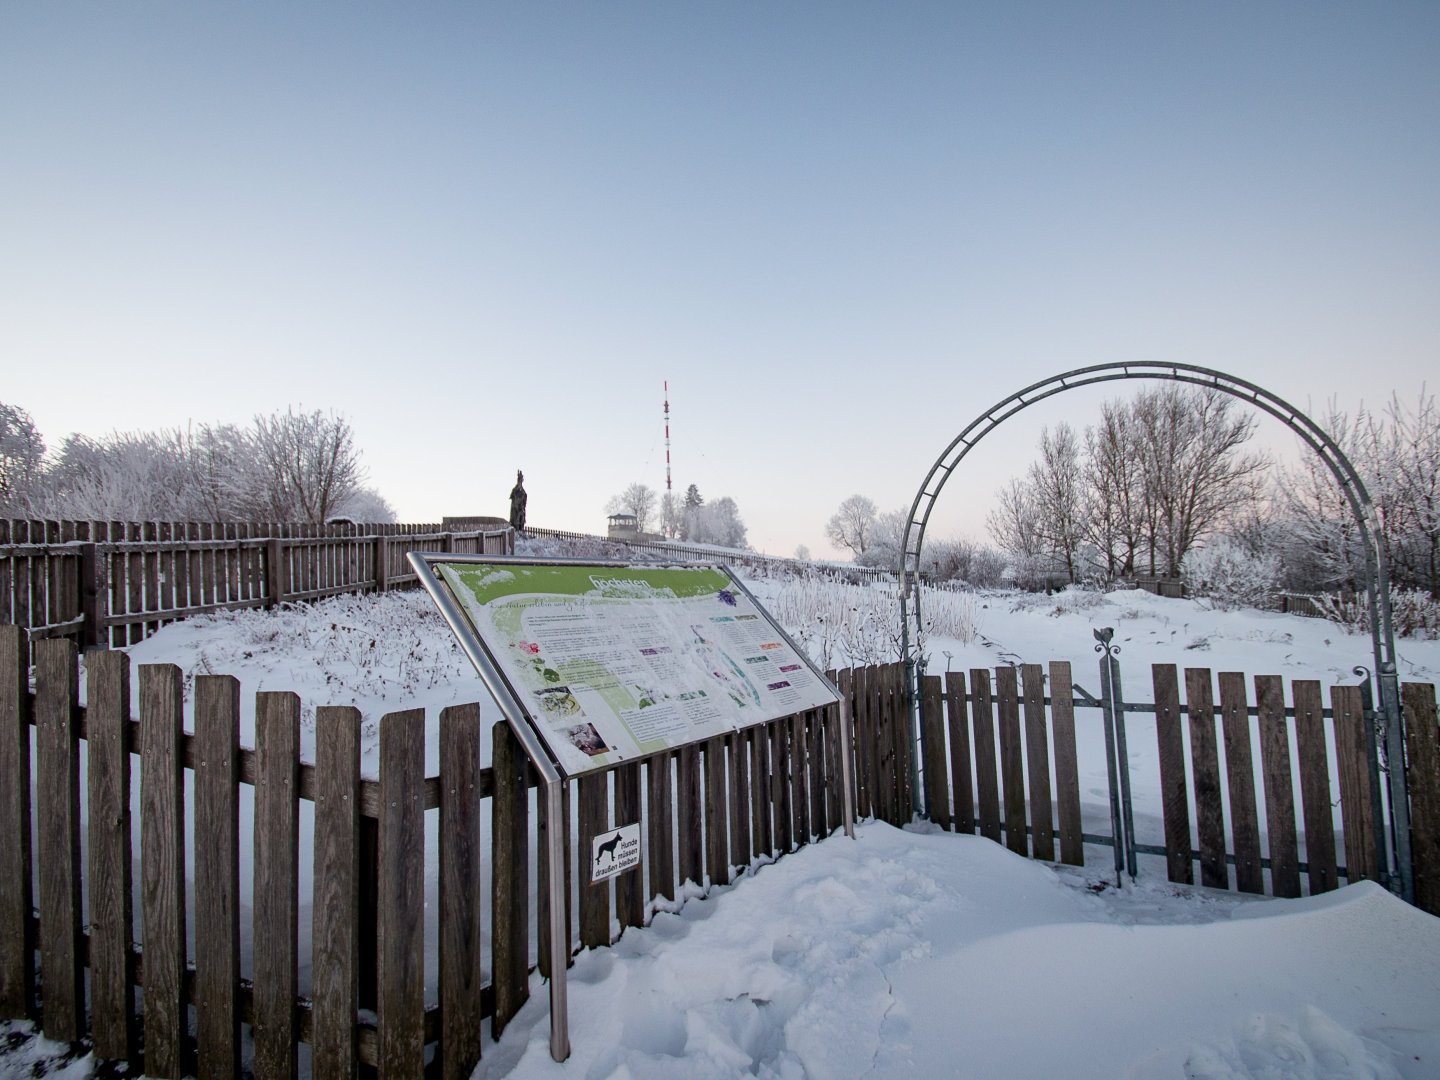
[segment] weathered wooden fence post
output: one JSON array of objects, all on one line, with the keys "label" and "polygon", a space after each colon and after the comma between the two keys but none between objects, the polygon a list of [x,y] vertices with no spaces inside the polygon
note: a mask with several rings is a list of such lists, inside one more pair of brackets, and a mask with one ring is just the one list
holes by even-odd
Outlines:
[{"label": "weathered wooden fence post", "polygon": [[86,1029],[81,922],[79,738],[75,721],[78,710],[78,673],[76,644],[70,639],[48,639],[36,643],[36,788],[39,879],[40,937],[44,974],[43,1029],[48,1038],[69,1042],[79,1041]]},{"label": "weathered wooden fence post", "polygon": [[175,1078],[183,1076],[182,1043],[187,1030],[184,979],[186,971],[186,936],[182,671],[177,665],[157,664],[140,667],[142,787],[141,796],[142,867],[142,918],[144,933],[144,1069],[148,1076]]},{"label": "weathered wooden fence post", "polygon": [[0,847],[0,1008],[8,1019],[34,1016],[34,936],[31,920],[33,901],[31,834],[31,766],[28,641],[20,626],[0,624],[0,831],[7,839]]},{"label": "weathered wooden fence post", "polygon": [[1412,809],[1411,823],[1414,840],[1412,851],[1415,873],[1415,896],[1417,907],[1440,916],[1440,732],[1437,728],[1436,693],[1434,685],[1409,683],[1401,688],[1406,722],[1408,758],[1411,780],[1409,787]]},{"label": "weathered wooden fence post", "polygon": [[439,981],[442,1025],[440,1055],[444,1080],[463,1080],[471,1074],[481,1058],[481,934],[482,930],[479,766],[480,746],[480,710],[477,703],[444,708],[440,717],[441,798]]},{"label": "weathered wooden fence post", "polygon": [[316,792],[314,858],[314,909],[312,944],[313,1000],[312,1070],[317,1080],[349,1080],[357,1072],[356,1006],[359,992],[361,859],[360,854],[360,712],[352,707],[323,707],[316,709]]},{"label": "weathered wooden fence post", "polygon": [[87,735],[90,934],[91,1024],[96,1056],[139,1064],[132,957],[133,923],[130,710],[130,657],[123,652],[97,651],[87,655]]},{"label": "weathered wooden fence post", "polygon": [[424,803],[425,711],[409,710],[382,716],[380,728],[379,914],[378,926],[378,1066],[381,1077],[422,1077],[424,1070]]},{"label": "weathered wooden fence post", "polygon": [[284,1078],[296,1076],[299,1034],[294,1004],[298,993],[298,827],[300,699],[291,692],[261,692],[256,697],[256,741],[257,777],[254,835],[255,888],[254,893],[254,1070],[257,1076]]},{"label": "weathered wooden fence post", "polygon": [[528,784],[529,766],[519,740],[504,721],[493,725],[492,771],[495,783],[492,812],[492,977],[496,1006],[491,1029],[497,1040],[528,997]]},{"label": "weathered wooden fence post", "polygon": [[[206,675],[196,678],[194,718],[196,753],[194,786],[196,843],[195,848],[195,971],[198,1066],[202,1077],[239,1077],[241,1064],[239,989],[240,971],[239,871],[239,802],[238,798],[240,689],[237,679],[224,675]],[[264,979],[257,970],[255,982],[257,995],[263,993]],[[256,935],[256,948],[271,928],[262,923],[262,935]]]}]

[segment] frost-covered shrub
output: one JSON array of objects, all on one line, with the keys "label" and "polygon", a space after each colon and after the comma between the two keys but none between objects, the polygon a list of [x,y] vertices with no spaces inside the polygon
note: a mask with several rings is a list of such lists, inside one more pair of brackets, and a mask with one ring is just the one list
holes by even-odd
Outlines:
[{"label": "frost-covered shrub", "polygon": [[1240,545],[1221,537],[1187,553],[1182,565],[1183,580],[1190,595],[1207,601],[1218,610],[1229,610],[1245,607],[1261,608],[1269,606],[1279,589],[1282,571],[1279,558],[1269,554],[1254,554]]},{"label": "frost-covered shrub", "polygon": [[1103,592],[1076,585],[1072,585],[1052,594],[1024,593],[1016,594],[1011,607],[1011,611],[1042,611],[1053,617],[1095,609],[1109,602]]},{"label": "frost-covered shrub", "polygon": [[[900,659],[899,586],[886,582],[867,585],[849,585],[816,575],[784,580],[767,606],[789,635],[822,668],[886,663]],[[971,593],[925,588],[921,608],[924,623],[915,647],[923,655],[927,638],[932,634],[969,643],[977,636],[974,597]]]},{"label": "frost-covered shrub", "polygon": [[[1391,589],[1392,620],[1396,636],[1428,640],[1440,639],[1440,603],[1425,590],[1415,589]],[[1358,634],[1369,634],[1371,626],[1368,600],[1365,593],[1346,595],[1322,594],[1313,599],[1323,618]]]}]

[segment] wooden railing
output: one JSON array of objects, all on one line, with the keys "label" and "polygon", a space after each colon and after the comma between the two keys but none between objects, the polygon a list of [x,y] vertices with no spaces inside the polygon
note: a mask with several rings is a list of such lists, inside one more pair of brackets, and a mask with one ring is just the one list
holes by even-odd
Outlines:
[{"label": "wooden railing", "polygon": [[417,584],[404,556],[411,551],[443,551],[461,554],[508,554],[514,551],[514,534],[506,527],[487,531],[447,532],[435,526],[142,523],[0,521],[0,621],[25,627],[33,640],[62,637],[74,639],[81,648],[122,646],[138,642],[166,623],[205,612],[269,606],[345,593],[378,591]]}]

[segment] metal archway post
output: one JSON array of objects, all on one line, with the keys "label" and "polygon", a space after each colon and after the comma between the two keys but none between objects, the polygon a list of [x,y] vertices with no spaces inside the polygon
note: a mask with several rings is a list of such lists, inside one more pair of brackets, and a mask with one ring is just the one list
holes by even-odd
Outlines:
[{"label": "metal archway post", "polygon": [[[1385,843],[1383,820],[1378,825],[1390,889],[1412,904],[1414,895],[1407,779],[1404,764],[1404,735],[1387,564],[1372,500],[1353,464],[1329,434],[1300,410],[1255,384],[1214,369],[1180,363],[1138,362],[1100,364],[1074,369],[1033,384],[999,401],[972,420],[937,458],[912,501],[903,537],[900,579],[901,649],[916,710],[920,704],[920,680],[924,673],[925,657],[916,653],[922,623],[919,572],[924,536],[934,502],[961,461],[988,433],[1021,410],[1064,391],[1104,382],[1138,379],[1175,381],[1218,390],[1247,402],[1281,421],[1324,461],[1344,493],[1362,536],[1366,559],[1366,586],[1375,667],[1379,684],[1380,708],[1390,807],[1390,838]],[[910,715],[912,743],[916,735],[916,716]]]}]

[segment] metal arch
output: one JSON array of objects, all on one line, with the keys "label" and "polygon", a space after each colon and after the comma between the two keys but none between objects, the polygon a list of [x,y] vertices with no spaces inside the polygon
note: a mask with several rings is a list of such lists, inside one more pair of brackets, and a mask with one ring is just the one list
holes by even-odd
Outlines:
[{"label": "metal arch", "polygon": [[1374,658],[1379,678],[1390,795],[1394,868],[1391,886],[1407,901],[1414,902],[1407,787],[1404,771],[1404,739],[1388,572],[1373,503],[1358,472],[1333,438],[1303,412],[1256,384],[1214,369],[1182,363],[1133,362],[1100,364],[1074,369],[1029,385],[978,414],[936,459],[912,501],[903,536],[900,582],[901,649],[918,703],[918,681],[923,672],[924,658],[913,655],[912,622],[918,635],[922,624],[919,570],[925,532],[934,503],[959,464],[986,435],[1021,410],[1064,391],[1104,382],[1135,379],[1154,379],[1179,382],[1215,389],[1245,401],[1281,421],[1323,460],[1344,492],[1361,533],[1366,557],[1367,593]]}]

